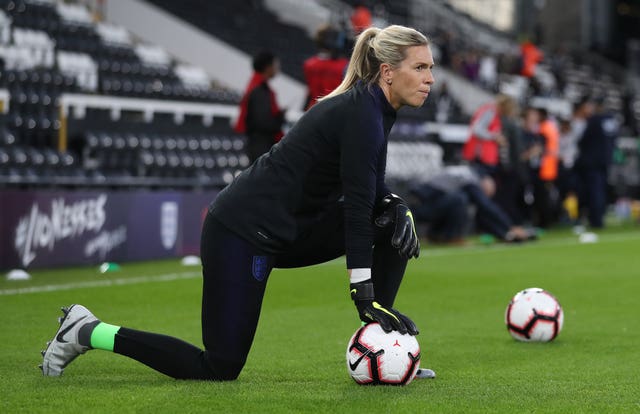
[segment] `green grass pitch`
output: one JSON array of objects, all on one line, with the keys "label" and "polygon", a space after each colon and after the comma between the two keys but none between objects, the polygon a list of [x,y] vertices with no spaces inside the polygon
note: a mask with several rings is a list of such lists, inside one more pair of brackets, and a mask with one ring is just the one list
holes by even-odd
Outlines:
[{"label": "green grass pitch", "polygon": [[[421,329],[422,366],[433,368],[439,376],[434,380],[417,380],[406,387],[360,387],[347,374],[345,359],[346,342],[358,326],[355,310],[349,298],[343,259],[306,269],[277,270],[272,273],[254,346],[239,381],[228,383],[175,381],[126,358],[101,351],[92,351],[73,362],[61,378],[44,378],[37,367],[41,360],[39,351],[56,331],[60,305],[83,303],[105,322],[172,335],[200,345],[200,280],[198,267],[181,267],[177,260],[145,263],[125,263],[119,272],[100,274],[96,267],[35,271],[30,282],[0,280],[0,306],[2,341],[0,348],[0,412],[87,413],[197,412],[246,413],[322,412],[343,413],[471,413],[475,412],[600,413],[640,412],[640,233],[637,228],[616,228],[601,233],[598,244],[580,244],[568,230],[549,233],[536,243],[520,246],[425,247],[419,260],[410,263],[395,306],[412,317]],[[528,287],[543,287],[557,296],[565,310],[565,328],[554,342],[546,344],[519,343],[510,338],[503,321],[505,307],[514,293]]]}]

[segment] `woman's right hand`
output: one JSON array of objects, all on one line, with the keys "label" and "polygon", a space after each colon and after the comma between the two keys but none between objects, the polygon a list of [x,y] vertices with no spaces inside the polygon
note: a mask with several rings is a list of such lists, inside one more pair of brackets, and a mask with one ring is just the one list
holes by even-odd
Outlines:
[{"label": "woman's right hand", "polygon": [[408,333],[416,336],[419,332],[417,327],[413,321],[405,315],[392,308],[385,308],[374,300],[373,289],[373,285],[370,281],[358,283],[352,283],[350,287],[352,300],[353,299],[359,314],[361,320],[366,323],[377,322],[386,333],[395,330],[403,334]]}]

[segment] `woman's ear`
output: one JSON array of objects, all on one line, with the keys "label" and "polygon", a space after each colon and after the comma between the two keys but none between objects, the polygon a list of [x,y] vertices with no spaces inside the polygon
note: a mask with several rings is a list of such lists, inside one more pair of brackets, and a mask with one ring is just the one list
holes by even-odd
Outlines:
[{"label": "woman's ear", "polygon": [[391,85],[393,81],[393,70],[391,66],[387,63],[382,63],[380,66],[380,79],[385,83],[389,85]]}]

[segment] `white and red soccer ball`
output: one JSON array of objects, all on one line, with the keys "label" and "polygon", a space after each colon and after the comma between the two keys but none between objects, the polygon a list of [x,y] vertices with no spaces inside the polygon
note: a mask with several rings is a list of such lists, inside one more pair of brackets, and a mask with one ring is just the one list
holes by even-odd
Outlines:
[{"label": "white and red soccer ball", "polygon": [[370,323],[358,329],[349,341],[346,354],[348,370],[351,376],[360,385],[407,385],[414,379],[420,363],[420,347],[415,337],[408,334],[403,335],[396,331],[385,333],[378,323]]},{"label": "white and red soccer ball", "polygon": [[505,322],[512,337],[519,341],[532,342],[548,342],[553,340],[560,332],[563,326],[564,316],[562,307],[554,296],[543,289],[537,288],[528,288],[517,293],[512,299],[507,307],[505,314]]}]

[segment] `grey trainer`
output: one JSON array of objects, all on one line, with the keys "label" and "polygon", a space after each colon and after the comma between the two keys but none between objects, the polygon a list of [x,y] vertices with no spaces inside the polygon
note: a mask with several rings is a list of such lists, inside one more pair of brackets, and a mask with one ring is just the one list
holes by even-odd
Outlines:
[{"label": "grey trainer", "polygon": [[47,349],[41,352],[43,357],[43,363],[40,367],[45,376],[58,376],[62,375],[64,368],[78,356],[86,352],[90,347],[78,344],[78,335],[80,328],[86,324],[98,320],[85,306],[75,304],[68,307],[61,308],[64,315],[58,319],[60,326],[53,339],[47,343]]}]

